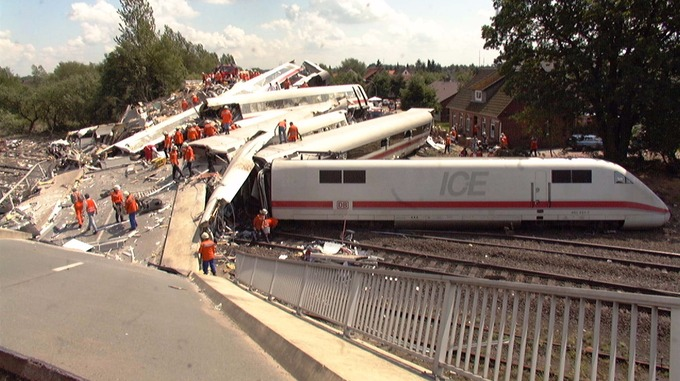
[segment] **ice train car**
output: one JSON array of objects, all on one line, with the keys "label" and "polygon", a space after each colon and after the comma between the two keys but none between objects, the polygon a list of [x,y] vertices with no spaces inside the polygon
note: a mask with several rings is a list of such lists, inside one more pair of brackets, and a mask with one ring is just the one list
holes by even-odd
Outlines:
[{"label": "ice train car", "polygon": [[292,159],[326,159],[330,158],[349,159],[391,159],[406,156],[414,152],[425,143],[433,125],[432,109],[418,108],[412,108],[410,110],[377,118],[309,136],[299,141],[276,145],[271,145],[258,152],[253,158],[262,169],[274,159],[282,158]]},{"label": "ice train car", "polygon": [[318,161],[274,160],[271,165],[270,192],[270,209],[273,216],[281,220],[389,221],[398,226],[426,225],[431,226],[488,226],[492,224],[553,223],[597,223],[601,226],[629,229],[659,228],[671,218],[669,208],[642,182],[622,167],[606,161],[590,159],[499,158],[490,159],[456,158],[388,161],[376,160],[322,160]]}]

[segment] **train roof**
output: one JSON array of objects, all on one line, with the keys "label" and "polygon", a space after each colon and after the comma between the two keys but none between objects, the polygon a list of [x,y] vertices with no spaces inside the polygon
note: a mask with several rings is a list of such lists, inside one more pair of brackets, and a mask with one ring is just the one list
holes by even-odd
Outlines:
[{"label": "train roof", "polygon": [[360,169],[401,168],[430,168],[434,167],[496,169],[543,169],[547,170],[558,169],[606,169],[623,173],[629,173],[624,168],[614,163],[599,159],[587,158],[418,158],[420,159],[400,160],[328,160],[318,161],[276,160],[272,161],[272,167],[291,166],[302,166],[306,165],[310,167],[328,169],[337,168]]},{"label": "train roof", "polygon": [[208,108],[218,108],[230,104],[243,104],[275,101],[281,99],[286,99],[300,97],[312,96],[320,94],[331,94],[340,92],[343,93],[351,91],[359,91],[358,97],[365,96],[365,92],[361,86],[362,85],[353,84],[349,85],[321,86],[316,87],[298,88],[294,88],[286,90],[281,90],[253,93],[245,93],[216,97],[207,99],[206,103]]},{"label": "train roof", "polygon": [[301,141],[279,145],[273,145],[265,148],[254,156],[260,159],[269,162],[275,158],[279,158],[299,152],[343,152],[370,142],[377,141],[393,134],[410,130],[421,125],[430,123],[434,120],[430,109],[418,108],[413,108],[407,111],[353,124],[345,127],[316,134],[306,137]]}]

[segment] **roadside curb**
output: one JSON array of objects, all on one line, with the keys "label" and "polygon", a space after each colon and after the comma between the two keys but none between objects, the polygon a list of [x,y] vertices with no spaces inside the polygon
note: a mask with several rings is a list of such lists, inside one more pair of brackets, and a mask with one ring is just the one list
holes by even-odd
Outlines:
[{"label": "roadside curb", "polygon": [[37,359],[29,357],[0,346],[0,369],[4,370],[11,374],[16,375],[30,381],[84,381],[87,380],[67,371]]},{"label": "roadside curb", "polygon": [[[311,356],[294,345],[240,306],[218,291],[198,274],[192,273],[188,276],[208,297],[216,305],[221,305],[221,311],[230,318],[275,360],[295,378],[301,380],[320,380],[336,381],[345,380]],[[224,279],[225,283],[231,281]]]}]

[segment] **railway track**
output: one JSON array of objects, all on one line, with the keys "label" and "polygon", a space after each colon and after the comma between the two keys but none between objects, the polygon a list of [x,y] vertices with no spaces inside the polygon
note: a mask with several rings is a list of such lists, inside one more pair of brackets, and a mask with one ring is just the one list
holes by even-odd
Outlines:
[{"label": "railway track", "polygon": [[[462,239],[449,237],[449,232],[445,235],[438,235],[430,233],[405,233],[379,232],[375,234],[391,235],[395,236],[444,241],[453,243],[484,246],[490,247],[521,250],[560,255],[576,258],[643,268],[647,268],[670,272],[680,272],[680,265],[672,263],[661,263],[657,261],[661,258],[675,260],[680,263],[680,253],[619,246],[598,244],[567,240],[516,235],[505,235],[489,233],[466,232],[452,234],[465,234],[485,238],[487,237],[504,241],[530,241],[550,244],[556,249],[544,248],[530,248],[520,245],[511,245],[507,243],[498,243],[481,240]],[[651,259],[646,261],[611,255],[593,254],[588,254],[581,252],[565,250],[565,247],[588,248],[615,253],[619,255],[624,252],[631,253],[643,254]]]},{"label": "railway track", "polygon": [[[642,287],[638,285],[624,282],[597,279],[560,272],[530,269],[528,267],[493,263],[485,257],[474,259],[460,257],[411,249],[388,247],[357,242],[352,242],[351,246],[372,252],[381,257],[380,266],[404,271],[425,272],[446,275],[450,275],[540,284],[569,286],[574,287],[583,287],[657,295],[679,297],[680,292],[660,288]],[[295,251],[300,251],[299,242],[325,241],[340,242],[339,239],[290,233],[279,232],[276,234],[298,241],[294,244],[268,244],[259,242],[256,244],[274,248]],[[667,267],[652,267],[657,271],[676,271],[680,270],[671,270]],[[644,266],[648,268],[653,268],[645,263],[633,264],[630,260],[626,265]],[[435,241],[435,237],[420,236],[416,239]],[[612,265],[605,258],[606,265]],[[479,246],[479,241],[473,243]],[[507,248],[507,244],[501,247]]]}]

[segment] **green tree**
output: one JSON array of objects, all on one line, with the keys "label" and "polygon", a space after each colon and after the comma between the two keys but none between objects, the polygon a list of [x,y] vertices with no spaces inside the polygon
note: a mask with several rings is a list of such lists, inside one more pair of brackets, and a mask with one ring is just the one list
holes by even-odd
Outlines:
[{"label": "green tree", "polygon": [[397,97],[401,96],[401,90],[406,86],[406,82],[404,78],[401,74],[394,75],[390,77],[390,89],[389,91],[390,97]]},{"label": "green tree", "polygon": [[337,70],[341,72],[346,71],[352,71],[358,75],[362,80],[366,72],[367,68],[366,64],[354,58],[347,58],[341,62],[340,68]]},{"label": "green tree", "polygon": [[414,107],[432,108],[438,111],[441,107],[437,101],[436,97],[436,93],[426,82],[424,76],[417,74],[413,76],[404,89],[400,91],[402,109],[407,110]]},{"label": "green tree", "polygon": [[[664,82],[673,82],[675,87],[680,74],[680,68],[677,64],[679,23],[675,3],[669,0],[575,0],[567,2],[550,2],[542,0],[493,0],[497,13],[492,19],[492,24],[484,26],[482,32],[486,48],[500,49],[500,69],[507,79],[507,86],[511,94],[524,103],[551,113],[561,111],[574,115],[588,113],[594,116],[594,121],[605,142],[605,159],[620,162],[626,158],[633,125],[651,117],[655,110],[656,90],[664,87]],[[670,125],[655,120],[656,125],[666,128]]]},{"label": "green tree", "polygon": [[127,104],[154,99],[158,94],[152,85],[157,78],[152,78],[150,67],[155,48],[159,41],[155,28],[155,22],[152,8],[146,0],[121,0],[121,8],[117,11],[123,24],[119,24],[120,35],[114,38],[118,44],[114,51],[107,55],[103,64],[102,75],[102,98],[114,99],[115,113],[120,113]]},{"label": "green tree", "polygon": [[[35,89],[36,85],[31,81],[26,81],[30,83],[24,84],[19,77],[13,74],[9,68],[4,68],[0,70],[0,110],[3,111],[3,120],[12,121],[15,123],[17,118],[27,124],[26,129],[28,133],[33,133],[40,118],[36,105],[38,98]],[[41,74],[37,67],[33,65],[33,72]],[[3,132],[9,132],[3,127]]]},{"label": "green tree", "polygon": [[373,76],[371,82],[371,86],[374,89],[377,96],[384,98],[394,97],[394,94],[391,94],[390,89],[390,78],[388,73],[384,69]]},{"label": "green tree", "polygon": [[224,54],[224,52],[220,58],[219,63],[224,64],[228,64],[235,65],[236,63],[234,57],[230,54]]}]

